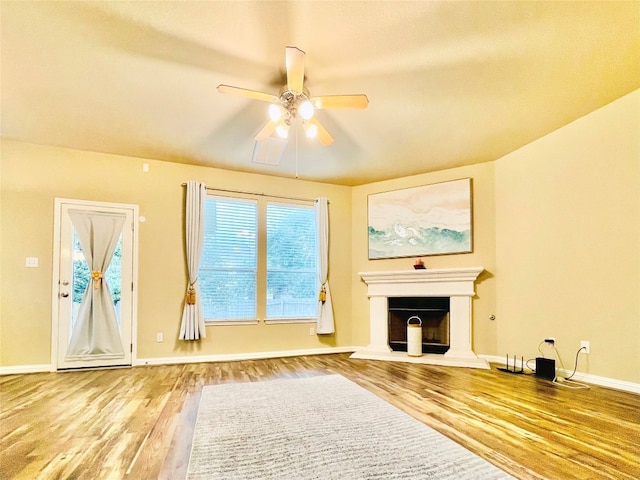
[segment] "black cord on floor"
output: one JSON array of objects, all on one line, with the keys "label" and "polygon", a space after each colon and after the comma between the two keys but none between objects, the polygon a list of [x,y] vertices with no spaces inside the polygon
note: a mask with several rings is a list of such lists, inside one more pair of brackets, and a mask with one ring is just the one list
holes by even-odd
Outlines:
[{"label": "black cord on floor", "polygon": [[591,388],[588,385],[571,380],[570,380],[575,374],[577,370],[578,356],[581,351],[586,349],[585,347],[581,347],[577,352],[575,358],[574,369],[570,376],[565,378],[559,377],[554,378],[553,383],[567,388],[576,389],[587,389]]}]

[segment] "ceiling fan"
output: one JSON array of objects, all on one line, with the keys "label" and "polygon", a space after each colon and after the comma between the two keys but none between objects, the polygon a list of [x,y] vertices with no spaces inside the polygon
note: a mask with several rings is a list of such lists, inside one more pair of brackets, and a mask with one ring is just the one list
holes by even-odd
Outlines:
[{"label": "ceiling fan", "polygon": [[269,111],[270,120],[254,138],[258,141],[264,140],[275,133],[282,138],[287,138],[289,129],[297,119],[301,119],[307,137],[312,138],[317,137],[320,143],[325,146],[333,143],[334,139],[319,122],[314,116],[314,110],[319,109],[350,108],[363,109],[368,106],[368,98],[365,94],[343,95],[311,96],[308,89],[304,85],[304,66],[305,52],[295,47],[287,46],[285,50],[286,70],[286,85],[282,86],[278,95],[221,84],[216,89],[221,93],[237,95],[263,101],[270,102]]}]

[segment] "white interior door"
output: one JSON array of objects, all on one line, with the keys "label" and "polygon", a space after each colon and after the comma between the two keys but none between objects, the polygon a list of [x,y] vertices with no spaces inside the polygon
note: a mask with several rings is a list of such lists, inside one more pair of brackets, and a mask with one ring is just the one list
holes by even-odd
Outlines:
[{"label": "white interior door", "polygon": [[53,319],[52,362],[58,370],[62,369],[132,365],[135,276],[135,229],[137,217],[137,206],[56,199],[56,257],[54,261],[53,297],[54,312]]}]

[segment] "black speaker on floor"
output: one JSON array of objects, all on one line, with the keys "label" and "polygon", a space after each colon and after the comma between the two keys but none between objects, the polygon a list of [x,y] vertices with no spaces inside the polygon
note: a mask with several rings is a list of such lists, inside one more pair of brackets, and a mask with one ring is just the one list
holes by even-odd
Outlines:
[{"label": "black speaker on floor", "polygon": [[536,364],[535,375],[542,378],[553,380],[555,377],[555,360],[538,357],[536,359]]}]

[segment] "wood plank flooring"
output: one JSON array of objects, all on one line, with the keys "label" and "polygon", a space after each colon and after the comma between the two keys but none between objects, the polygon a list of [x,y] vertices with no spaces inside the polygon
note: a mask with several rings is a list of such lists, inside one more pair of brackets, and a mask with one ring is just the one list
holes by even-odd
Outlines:
[{"label": "wood plank flooring", "polygon": [[514,375],[498,371],[350,359],[348,353],[249,361],[141,367],[137,368],[0,376],[0,479],[89,479],[181,480],[185,476],[200,393],[203,385],[232,382],[262,381],[275,378],[311,376],[338,373],[350,379],[520,479],[639,479],[640,473],[640,395],[593,386],[589,389],[572,390],[529,375]]}]

